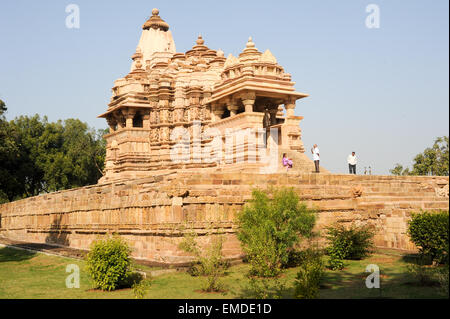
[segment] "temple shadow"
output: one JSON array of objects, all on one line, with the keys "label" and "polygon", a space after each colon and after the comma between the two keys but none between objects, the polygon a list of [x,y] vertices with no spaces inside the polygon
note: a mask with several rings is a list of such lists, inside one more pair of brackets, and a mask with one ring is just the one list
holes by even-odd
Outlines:
[{"label": "temple shadow", "polygon": [[31,259],[36,256],[36,253],[21,249],[17,249],[9,247],[4,247],[0,248],[0,263],[3,262],[18,262],[27,260]]},{"label": "temple shadow", "polygon": [[45,239],[45,244],[56,245],[69,246],[70,243],[68,239],[68,234],[71,232],[67,230],[67,226],[65,225],[61,225],[62,215],[59,215],[53,222],[49,230],[49,233]]}]

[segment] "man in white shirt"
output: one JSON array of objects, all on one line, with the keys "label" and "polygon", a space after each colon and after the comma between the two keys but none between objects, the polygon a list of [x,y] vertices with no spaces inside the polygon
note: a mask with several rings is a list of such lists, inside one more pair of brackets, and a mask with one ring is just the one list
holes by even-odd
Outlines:
[{"label": "man in white shirt", "polygon": [[348,157],[347,162],[348,160],[349,170],[350,174],[356,174],[356,167],[357,161],[356,157],[355,152],[352,152]]},{"label": "man in white shirt", "polygon": [[312,155],[313,153],[313,158],[315,166],[315,172],[318,173],[319,173],[319,162],[320,160],[319,149],[317,145],[318,144],[314,144],[313,149],[311,149]]}]

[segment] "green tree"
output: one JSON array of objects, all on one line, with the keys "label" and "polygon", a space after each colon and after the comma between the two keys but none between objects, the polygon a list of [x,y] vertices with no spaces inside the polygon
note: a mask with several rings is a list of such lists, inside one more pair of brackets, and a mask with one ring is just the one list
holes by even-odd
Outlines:
[{"label": "green tree", "polygon": [[77,119],[69,119],[63,122],[47,124],[41,143],[42,150],[39,157],[39,166],[44,172],[44,183],[46,191],[54,191],[62,189],[67,189],[86,185],[95,184],[102,175],[102,171],[105,151],[104,150],[105,146],[97,132],[91,129],[84,123]]},{"label": "green tree", "polygon": [[392,175],[401,176],[410,175],[410,173],[409,168],[402,168],[404,167],[400,164],[398,162],[394,168],[390,170],[390,172]]},{"label": "green tree", "polygon": [[0,99],[0,203],[7,202],[11,200],[17,192],[20,192],[21,187],[20,183],[16,178],[14,173],[15,171],[15,164],[18,153],[18,148],[13,138],[10,133],[9,124],[4,117],[4,113],[7,109],[6,104]]},{"label": "green tree", "polygon": [[421,153],[415,156],[412,169],[406,168],[404,169],[401,164],[397,164],[394,168],[390,170],[391,174],[396,175],[424,175],[445,176],[449,176],[449,137],[445,136],[436,138],[436,139],[432,147],[428,147]]},{"label": "green tree", "polygon": [[432,147],[426,148],[423,153],[418,154],[414,159],[414,162],[412,171],[412,175],[426,175],[445,176],[449,175],[449,136],[443,136],[436,139]]},{"label": "green tree", "polygon": [[[10,201],[30,196],[34,196],[44,192],[48,192],[94,184],[101,177],[104,164],[106,142],[103,138],[105,130],[96,131],[90,128],[84,123],[77,119],[71,119],[49,123],[46,117],[35,116],[21,116],[8,123],[2,115],[0,118],[0,201]],[[2,109],[7,109],[3,102]]]},{"label": "green tree", "polygon": [[0,116],[4,114],[3,113],[7,111],[6,105],[3,100],[0,99]]}]

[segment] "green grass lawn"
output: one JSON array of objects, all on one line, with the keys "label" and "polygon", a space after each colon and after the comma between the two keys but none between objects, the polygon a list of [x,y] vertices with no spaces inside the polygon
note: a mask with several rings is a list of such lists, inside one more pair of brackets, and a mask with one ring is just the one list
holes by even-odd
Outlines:
[{"label": "green grass lawn", "polygon": [[[93,289],[93,285],[85,268],[85,262],[81,260],[46,255],[8,248],[0,248],[0,299],[43,298],[72,298],[83,299],[106,298],[134,298],[133,289],[124,289],[111,292],[105,292]],[[420,287],[417,282],[407,274],[407,257],[394,251],[379,251],[370,257],[359,261],[346,261],[346,267],[340,271],[327,270],[320,292],[320,298],[330,299],[359,298],[448,298],[435,286]],[[248,281],[245,275],[248,270],[248,265],[240,264],[230,268],[223,280],[226,289],[225,293],[203,293],[201,289],[204,278],[200,277],[193,277],[184,272],[169,273],[152,278],[146,298],[170,299],[213,298],[248,298]],[[368,289],[365,285],[365,279],[368,274],[364,272],[368,264],[375,264],[379,266],[381,273],[381,289]],[[80,288],[66,288],[65,282],[68,275],[65,268],[70,264],[77,264],[80,268]],[[296,268],[286,269],[280,280],[287,285],[282,297],[292,298],[294,290],[293,285],[296,273]],[[154,269],[145,266],[137,265],[139,269],[149,272]]]}]

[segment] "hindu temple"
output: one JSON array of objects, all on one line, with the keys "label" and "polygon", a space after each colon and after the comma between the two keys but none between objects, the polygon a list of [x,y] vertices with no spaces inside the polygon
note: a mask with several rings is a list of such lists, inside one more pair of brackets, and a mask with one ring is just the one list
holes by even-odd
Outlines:
[{"label": "hindu temple", "polygon": [[299,124],[303,117],[294,115],[296,101],[309,96],[295,90],[290,74],[286,72],[269,50],[260,53],[250,37],[238,57],[229,54],[226,58],[223,51],[210,49],[200,34],[192,48],[184,53],[177,52],[174,40],[168,24],[160,17],[158,9],[153,9],[151,17],[143,24],[141,36],[132,60],[130,73],[115,81],[112,96],[107,111],[99,116],[106,119],[111,131],[106,137],[107,143],[106,170],[101,182],[147,176],[149,172],[209,168],[224,170],[254,169],[273,172],[277,171],[282,154],[286,153],[294,162],[293,170],[308,172],[313,171],[313,164],[304,153]]}]

